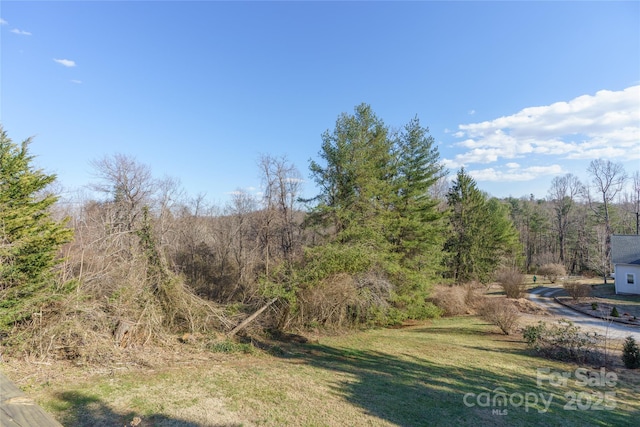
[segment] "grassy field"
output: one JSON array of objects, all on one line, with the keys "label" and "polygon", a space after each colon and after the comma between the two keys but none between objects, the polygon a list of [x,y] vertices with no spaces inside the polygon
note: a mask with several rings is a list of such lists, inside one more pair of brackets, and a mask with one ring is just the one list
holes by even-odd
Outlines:
[{"label": "grassy field", "polygon": [[[585,380],[578,366],[541,359],[530,354],[519,337],[498,335],[496,328],[472,316],[439,320],[400,329],[381,329],[334,337],[324,337],[314,344],[281,344],[269,352],[214,354],[187,348],[179,355],[146,368],[112,369],[98,374],[84,375],[82,369],[68,367],[44,383],[39,375],[18,380],[8,364],[0,367],[65,426],[280,426],[538,426],[617,426],[636,425],[640,412],[640,374],[620,367],[603,371],[592,367],[593,372],[606,375]],[[504,405],[498,406],[500,394],[507,399]],[[562,374],[568,376],[562,385]]]}]

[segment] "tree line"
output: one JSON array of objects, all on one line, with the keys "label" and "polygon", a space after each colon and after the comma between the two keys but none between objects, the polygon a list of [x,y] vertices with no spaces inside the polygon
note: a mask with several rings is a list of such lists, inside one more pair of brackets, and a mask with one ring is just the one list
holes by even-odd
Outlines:
[{"label": "tree line", "polygon": [[528,197],[506,199],[510,206],[512,220],[518,230],[524,258],[523,268],[527,271],[534,272],[542,265],[552,263],[562,264],[570,274],[595,274],[603,277],[605,281],[612,271],[611,260],[611,234],[638,234],[640,226],[640,172],[636,171],[629,177],[621,165],[600,159],[592,160],[587,170],[590,181],[583,183],[573,174],[556,177],[552,180],[546,199],[536,199],[532,196]]},{"label": "tree line", "polygon": [[[546,198],[537,200],[532,197],[497,199],[482,191],[464,167],[449,181],[433,138],[416,116],[399,130],[386,125],[366,103],[338,116],[334,128],[323,133],[318,159],[310,162],[309,173],[319,190],[316,197],[302,201],[302,173],[284,157],[262,155],[257,163],[262,180],[261,197],[238,189],[224,207],[209,205],[203,195],[189,198],[175,178],[156,179],[148,166],[125,154],[106,156],[91,162],[98,179],[90,184],[92,194],[72,204],[62,204],[52,190],[55,176],[35,168],[28,150],[29,140],[16,145],[2,129],[0,135],[0,329],[7,331],[21,325],[32,325],[43,306],[50,307],[50,315],[80,318],[95,324],[96,335],[131,325],[131,337],[142,341],[167,330],[230,329],[236,316],[272,300],[276,301],[263,316],[265,326],[281,330],[302,327],[344,327],[395,323],[405,319],[437,316],[440,309],[430,302],[430,287],[437,283],[490,282],[501,266],[534,273],[543,263],[563,263],[573,274],[592,272],[606,276],[610,271],[610,234],[637,233],[640,201],[640,178],[635,171],[631,192],[623,192],[628,177],[620,165],[595,159],[587,169],[592,181],[582,184],[573,174],[554,178]],[[79,299],[93,310],[91,317],[78,306]],[[75,309],[63,301],[75,300]]]}]

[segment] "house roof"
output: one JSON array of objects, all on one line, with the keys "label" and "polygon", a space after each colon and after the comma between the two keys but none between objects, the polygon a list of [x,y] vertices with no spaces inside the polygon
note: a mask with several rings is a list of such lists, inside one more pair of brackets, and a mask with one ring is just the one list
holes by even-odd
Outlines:
[{"label": "house roof", "polygon": [[611,255],[613,264],[633,264],[640,265],[640,235],[611,235]]}]

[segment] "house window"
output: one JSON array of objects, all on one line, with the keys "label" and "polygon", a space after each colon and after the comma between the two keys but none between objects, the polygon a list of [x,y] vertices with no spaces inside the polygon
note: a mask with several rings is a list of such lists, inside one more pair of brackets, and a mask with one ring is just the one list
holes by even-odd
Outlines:
[{"label": "house window", "polygon": [[627,274],[627,284],[629,284],[633,285],[635,282],[635,275],[633,274]]}]

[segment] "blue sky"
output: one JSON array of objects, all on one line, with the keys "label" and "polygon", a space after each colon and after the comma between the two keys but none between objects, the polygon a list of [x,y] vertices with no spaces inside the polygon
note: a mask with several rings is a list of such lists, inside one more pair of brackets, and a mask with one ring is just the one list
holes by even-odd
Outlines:
[{"label": "blue sky", "polygon": [[401,127],[416,115],[437,141],[442,159],[453,175],[461,165],[475,177],[480,188],[497,197],[545,196],[554,176],[572,173],[585,180],[587,164],[596,157],[623,163],[628,174],[640,169],[640,2],[212,2],[133,2],[22,2],[0,2],[1,69],[0,120],[14,142],[33,136],[31,149],[39,166],[58,175],[60,183],[70,191],[94,181],[90,161],[120,152],[148,165],[156,177],[176,177],[191,196],[204,192],[212,202],[226,202],[229,193],[239,188],[254,192],[260,183],[257,162],[260,155],[287,156],[306,179],[305,194],[316,194],[308,172],[309,159],[318,159],[322,132],[333,129],[337,117],[364,101],[391,127]]}]

